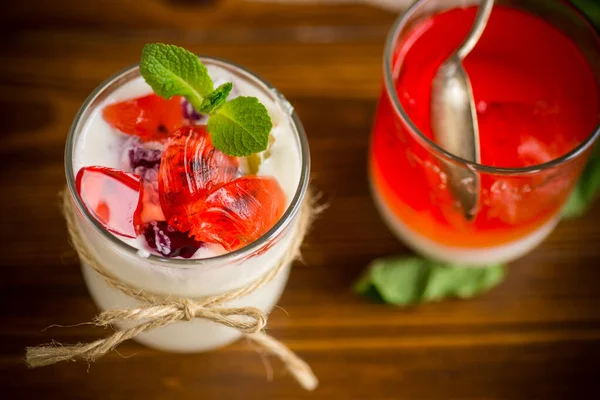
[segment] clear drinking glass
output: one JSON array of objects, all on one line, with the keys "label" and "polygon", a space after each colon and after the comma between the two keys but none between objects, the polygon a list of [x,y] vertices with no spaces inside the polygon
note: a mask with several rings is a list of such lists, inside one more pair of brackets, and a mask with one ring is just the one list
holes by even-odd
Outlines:
[{"label": "clear drinking glass", "polygon": [[[226,70],[235,80],[258,90],[277,107],[285,118],[277,123],[287,124],[294,137],[292,142],[298,155],[300,178],[290,205],[276,225],[256,241],[241,249],[219,256],[202,259],[183,259],[167,258],[155,255],[140,255],[138,250],[115,237],[90,215],[75,187],[75,172],[73,163],[77,140],[87,120],[109,95],[126,83],[140,76],[138,66],[131,67],[106,80],[90,95],[80,109],[72,125],[66,142],[65,164],[67,183],[77,217],[77,224],[83,239],[103,267],[123,282],[157,294],[168,296],[196,298],[216,295],[242,287],[259,278],[274,267],[289,250],[298,225],[298,215],[307,191],[310,163],[308,143],[300,120],[290,105],[278,91],[257,76],[241,67],[226,61],[208,57],[199,57],[208,68],[215,66]],[[135,340],[151,347],[169,351],[184,352],[205,351],[228,344],[242,336],[239,331],[208,320],[196,319],[190,321],[176,322],[137,336]],[[89,265],[82,263],[82,270],[88,288],[95,302],[102,310],[126,308],[140,306],[139,302],[107,284]],[[256,307],[267,313],[275,306],[286,284],[290,268],[288,264],[275,279],[247,295],[224,305],[226,307]]]},{"label": "clear drinking glass", "polygon": [[[478,3],[477,1],[419,0],[396,21],[388,37],[384,55],[384,86],[375,118],[370,151],[370,178],[373,197],[383,218],[395,234],[415,251],[434,259],[476,265],[509,261],[524,255],[540,243],[554,228],[560,217],[560,212],[583,168],[600,133],[598,125],[576,148],[564,155],[545,163],[524,168],[500,168],[469,162],[443,150],[417,128],[401,102],[395,81],[403,66],[403,55],[397,51],[398,45],[417,24],[430,16],[449,9]],[[600,41],[595,31],[583,16],[565,2],[557,0],[525,0],[515,1],[497,0],[496,4],[510,6],[538,16],[560,30],[576,44],[592,68],[596,81],[600,86]],[[443,166],[447,163],[468,169],[480,177],[480,208],[476,220],[470,223],[463,217],[449,189]],[[461,190],[474,191],[472,181],[465,180]]]}]

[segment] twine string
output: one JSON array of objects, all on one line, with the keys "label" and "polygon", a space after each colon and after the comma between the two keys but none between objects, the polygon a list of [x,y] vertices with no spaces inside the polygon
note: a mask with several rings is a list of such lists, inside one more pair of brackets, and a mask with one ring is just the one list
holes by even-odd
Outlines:
[{"label": "twine string", "polygon": [[277,264],[264,275],[245,286],[222,294],[196,299],[173,297],[167,297],[134,287],[116,277],[100,264],[82,237],[75,220],[75,212],[69,192],[66,189],[63,193],[63,211],[72,245],[77,252],[81,261],[89,266],[104,279],[107,284],[134,298],[144,304],[139,307],[107,310],[100,313],[94,320],[95,325],[104,327],[120,322],[138,323],[133,327],[117,330],[111,336],[89,343],[72,345],[50,344],[26,348],[26,363],[31,368],[41,367],[64,361],[82,360],[91,362],[116,348],[120,343],[133,338],[142,333],[180,321],[190,321],[198,318],[212,321],[239,331],[263,348],[267,352],[279,358],[301,386],[307,390],[314,390],[318,384],[316,377],[309,366],[284,345],[264,332],[267,322],[267,314],[255,307],[228,308],[225,303],[241,298],[270,282],[290,263],[300,256],[300,247],[314,217],[320,210],[314,207],[311,197],[308,193],[298,216],[297,227],[288,251]]}]

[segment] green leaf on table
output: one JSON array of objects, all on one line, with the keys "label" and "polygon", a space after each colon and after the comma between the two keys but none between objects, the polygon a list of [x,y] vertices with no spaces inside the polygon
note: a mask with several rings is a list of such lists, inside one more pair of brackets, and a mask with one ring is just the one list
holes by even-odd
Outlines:
[{"label": "green leaf on table", "polygon": [[205,97],[213,92],[214,86],[207,69],[200,61],[197,55],[178,46],[156,43],[154,44],[146,44],[143,49],[140,64],[140,73],[156,94],[167,99],[175,95],[184,96],[192,105],[195,109],[199,110]]},{"label": "green leaf on table", "polygon": [[598,29],[600,29],[600,3],[596,0],[571,0],[571,2],[589,18],[593,25]]},{"label": "green leaf on table", "polygon": [[581,176],[562,211],[563,218],[567,219],[579,217],[586,213],[591,207],[600,194],[600,146],[597,144]]},{"label": "green leaf on table", "polygon": [[248,156],[253,153],[263,151],[267,148],[272,124],[271,119],[265,106],[254,97],[238,97],[227,102],[212,114],[208,122],[208,130],[215,148],[227,154],[235,156]]},{"label": "green leaf on table", "polygon": [[227,98],[233,87],[233,85],[230,81],[221,85],[217,88],[211,93],[206,96],[197,111],[204,114],[209,114],[213,112],[223,105],[226,102]]},{"label": "green leaf on table", "polygon": [[399,306],[403,306],[436,301],[452,297],[464,299],[470,298],[486,292],[504,281],[505,271],[502,265],[496,264],[477,268],[439,262],[424,259],[416,257],[391,257],[378,259],[372,262],[361,278],[354,284],[354,292],[384,302]]},{"label": "green leaf on table", "polygon": [[[590,209],[593,203],[598,197],[600,193],[600,144],[596,146],[581,176],[570,196],[562,211],[562,218],[567,219],[580,217]],[[586,15],[597,29],[600,29],[600,3],[593,0],[572,0],[572,3]]]}]

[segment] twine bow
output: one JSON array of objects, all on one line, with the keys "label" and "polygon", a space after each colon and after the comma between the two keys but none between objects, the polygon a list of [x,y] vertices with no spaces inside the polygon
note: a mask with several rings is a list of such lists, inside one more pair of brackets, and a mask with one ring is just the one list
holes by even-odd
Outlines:
[{"label": "twine bow", "polygon": [[318,384],[317,379],[308,365],[284,345],[262,331],[267,323],[267,314],[255,307],[230,308],[225,306],[226,302],[243,297],[274,279],[280,271],[300,255],[300,247],[314,216],[319,210],[315,208],[308,193],[298,217],[297,227],[289,250],[274,268],[261,277],[246,286],[218,295],[196,299],[164,297],[132,286],[120,280],[113,275],[98,262],[81,236],[76,224],[73,206],[69,193],[65,190],[63,194],[63,209],[71,241],[81,261],[93,269],[111,286],[145,304],[137,308],[105,310],[94,319],[94,324],[98,326],[107,326],[120,322],[137,323],[135,326],[117,331],[106,338],[89,343],[66,346],[58,344],[44,345],[26,348],[26,363],[31,368],[41,367],[63,361],[83,360],[89,362],[93,361],[116,348],[119,344],[140,334],[179,321],[190,321],[197,318],[206,319],[236,329],[270,353],[280,358],[286,367],[304,389],[313,390]]}]

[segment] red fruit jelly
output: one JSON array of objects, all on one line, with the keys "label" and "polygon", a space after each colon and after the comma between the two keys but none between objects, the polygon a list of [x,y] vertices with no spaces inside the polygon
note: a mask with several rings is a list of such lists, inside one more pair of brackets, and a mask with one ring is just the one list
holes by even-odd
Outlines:
[{"label": "red fruit jelly", "polygon": [[146,96],[120,102],[106,106],[103,110],[103,117],[105,121],[115,128],[126,134],[138,136],[143,141],[158,141],[167,139],[168,135],[184,125],[183,111],[181,106],[182,101],[180,96],[174,96],[170,99],[166,100],[155,94],[151,94]]},{"label": "red fruit jelly", "polygon": [[169,224],[183,232],[188,231],[198,218],[194,211],[196,203],[205,199],[211,190],[231,181],[239,175],[238,167],[239,163],[238,159],[227,155],[214,148],[205,126],[188,126],[180,129],[168,140],[161,159],[158,181],[161,207]]},{"label": "red fruit jelly", "polygon": [[213,243],[219,243],[228,251],[235,250],[253,242],[273,227],[285,211],[286,197],[279,183],[273,178],[268,177],[244,176],[222,186],[210,193],[204,201],[200,201],[193,206],[194,223],[190,231],[196,240]]},{"label": "red fruit jelly", "polygon": [[[80,170],[76,178],[77,190],[91,214],[110,232],[130,238],[143,234],[149,247],[164,256],[190,258],[205,243],[219,244],[230,252],[256,240],[273,226],[285,211],[286,198],[278,182],[273,178],[249,176],[241,177],[238,158],[226,155],[213,146],[205,125],[181,126],[188,121],[182,117],[181,99],[177,97],[167,101],[153,94],[148,96],[109,105],[103,109],[103,118],[116,129],[139,138],[127,141],[124,147],[126,164],[135,174],[98,166],[86,167]],[[161,145],[143,143],[148,141],[162,141]]]},{"label": "red fruit jelly", "polygon": [[76,175],[76,188],[86,207],[91,214],[109,231],[126,237],[135,238],[140,231],[141,221],[140,217],[142,207],[143,185],[140,177],[134,174],[128,173],[105,167],[92,166],[82,168]]},{"label": "red fruit jelly", "polygon": [[[481,142],[481,163],[493,167],[526,167],[551,161],[571,151],[595,130],[600,112],[598,87],[592,69],[576,45],[559,30],[540,18],[509,7],[495,6],[488,25],[480,41],[463,63],[471,80],[478,116]],[[510,176],[494,174],[481,174],[480,209],[474,221],[467,222],[450,194],[438,160],[394,110],[388,95],[384,90],[378,109],[373,132],[370,165],[374,189],[396,217],[413,230],[438,243],[460,247],[488,247],[510,242],[533,232],[558,214],[586,159],[582,157],[561,167],[527,175]],[[397,94],[404,109],[417,128],[431,140],[430,111],[431,86],[434,75],[441,64],[460,44],[470,29],[476,13],[476,7],[452,9],[420,22],[398,42],[393,61]]]}]

